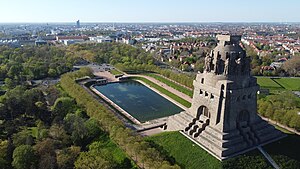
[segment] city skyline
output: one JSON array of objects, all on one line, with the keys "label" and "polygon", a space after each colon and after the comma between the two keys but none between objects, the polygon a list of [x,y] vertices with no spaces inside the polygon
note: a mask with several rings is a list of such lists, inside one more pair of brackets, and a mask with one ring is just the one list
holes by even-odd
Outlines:
[{"label": "city skyline", "polygon": [[13,0],[9,1],[0,1],[1,8],[0,15],[5,16],[0,18],[0,23],[29,23],[74,22],[79,19],[81,23],[96,22],[182,22],[300,22],[300,17],[297,13],[297,8],[300,4],[300,2],[295,0],[290,0],[284,4],[279,1],[273,1],[269,0],[263,1],[254,0],[249,2],[235,0],[225,1],[218,0],[212,1],[203,1],[189,0],[184,2],[177,0],[170,0],[160,1],[156,0],[150,1],[140,1],[136,0],[126,1],[117,0],[109,1],[97,1],[93,0],[86,2],[75,0],[57,1],[59,0],[47,1],[41,2],[37,0],[21,1],[23,0]]}]

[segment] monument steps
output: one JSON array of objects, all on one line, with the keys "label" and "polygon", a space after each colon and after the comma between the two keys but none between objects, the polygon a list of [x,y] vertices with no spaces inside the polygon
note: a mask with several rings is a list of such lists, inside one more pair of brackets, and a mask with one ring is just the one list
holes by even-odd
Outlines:
[{"label": "monument steps", "polygon": [[216,149],[220,151],[224,151],[228,149],[229,148],[223,148],[219,146],[210,140],[205,137],[201,135],[199,135],[199,137],[193,139],[195,139],[207,148],[212,151],[216,150]]}]

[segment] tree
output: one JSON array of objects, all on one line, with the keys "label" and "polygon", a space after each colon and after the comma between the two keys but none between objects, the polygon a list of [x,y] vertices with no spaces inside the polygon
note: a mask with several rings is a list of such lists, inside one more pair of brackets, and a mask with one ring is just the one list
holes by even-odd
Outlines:
[{"label": "tree", "polygon": [[268,118],[271,118],[272,120],[274,112],[274,108],[273,104],[269,104],[266,110],[265,116]]},{"label": "tree", "polygon": [[84,125],[87,131],[87,137],[85,142],[88,143],[90,142],[101,134],[102,131],[101,130],[99,126],[97,121],[95,119],[91,118],[90,119],[84,122]]},{"label": "tree", "polygon": [[32,145],[34,142],[33,138],[31,134],[31,131],[30,131],[26,128],[24,129],[19,132],[14,134],[13,137],[13,143],[15,146],[28,145]]},{"label": "tree", "polygon": [[63,127],[64,126],[57,125],[59,124],[55,124],[51,126],[49,132],[49,136],[55,140],[58,140],[59,141],[64,145],[70,144],[70,137],[66,132]]},{"label": "tree", "polygon": [[281,122],[283,118],[283,114],[285,113],[281,113],[283,112],[279,110],[275,110],[274,115],[274,119],[276,122],[277,125],[277,122]]},{"label": "tree", "polygon": [[5,78],[4,82],[6,87],[9,89],[13,89],[15,86],[15,85],[14,81],[10,78]]},{"label": "tree", "polygon": [[0,168],[4,168],[3,169],[7,168],[8,164],[7,159],[7,153],[8,149],[7,151],[8,145],[8,141],[6,140],[2,141],[1,139],[0,142]]},{"label": "tree", "polygon": [[299,76],[300,74],[300,56],[294,56],[294,57],[284,63],[282,67],[284,67],[282,68],[292,76]]},{"label": "tree", "polygon": [[26,106],[24,98],[24,91],[26,91],[26,89],[25,88],[21,86],[18,86],[13,89],[6,92],[6,94],[5,94],[2,102],[7,108],[9,112],[11,117],[10,117],[12,121],[15,117],[15,116],[19,116],[21,114],[25,112],[25,106]]},{"label": "tree", "polygon": [[296,113],[294,113],[294,114],[290,121],[289,126],[297,130],[299,130],[300,128],[300,116]]},{"label": "tree", "polygon": [[90,168],[95,169],[109,169],[113,168],[113,164],[111,164],[111,163],[100,156],[99,155],[92,152],[81,152],[79,156],[75,163],[75,168],[78,169],[86,169]]},{"label": "tree", "polygon": [[261,115],[265,116],[266,112],[267,109],[270,103],[266,101],[262,100],[259,100],[258,103],[259,103],[258,106],[258,111]]},{"label": "tree", "polygon": [[51,68],[48,70],[48,75],[51,77],[56,77],[57,75],[57,71],[55,69]]},{"label": "tree", "polygon": [[80,153],[80,147],[76,146],[73,146],[66,148],[62,150],[57,151],[57,154],[56,154],[58,166],[61,169],[65,169],[74,168],[74,162],[75,162],[77,158]]},{"label": "tree", "polygon": [[67,114],[67,115],[64,120],[66,125],[67,132],[71,134],[71,138],[74,144],[83,146],[85,144],[84,141],[86,137],[87,139],[87,130],[84,124],[84,119],[80,117],[75,115],[76,114]]},{"label": "tree", "polygon": [[44,103],[45,101],[42,91],[38,89],[35,88],[28,90],[26,90],[23,97],[27,99],[24,99],[26,105],[25,108],[25,114],[33,116],[38,119],[38,118],[42,117],[44,111],[45,112],[46,111],[46,107],[45,107],[40,104],[41,106],[42,107],[38,107],[36,103],[39,102]]},{"label": "tree", "polygon": [[57,167],[56,158],[57,157],[50,154],[44,154],[44,155],[40,157],[38,164],[38,168],[49,169],[56,169]]},{"label": "tree", "polygon": [[286,112],[283,118],[283,124],[288,126],[290,122],[293,117],[293,114],[296,112],[292,111],[287,111],[287,114]]},{"label": "tree", "polygon": [[14,78],[19,76],[19,71],[20,73],[22,68],[21,65],[12,65],[9,70],[7,74],[10,78]]},{"label": "tree", "polygon": [[40,141],[38,141],[36,145],[35,144],[34,149],[37,154],[39,158],[38,163],[39,168],[52,169],[57,167],[56,156],[55,150],[58,148],[59,144],[59,142],[55,140],[47,138],[47,139]]},{"label": "tree", "polygon": [[33,149],[30,145],[21,145],[14,150],[13,155],[13,159],[12,166],[17,169],[32,169],[36,168],[36,164],[37,160],[35,153]]},{"label": "tree", "polygon": [[67,115],[65,114],[71,113],[75,111],[75,103],[74,99],[73,99],[69,97],[60,97],[62,98],[58,98],[55,102],[53,108],[52,106],[53,116],[57,116],[61,119],[62,119]]}]

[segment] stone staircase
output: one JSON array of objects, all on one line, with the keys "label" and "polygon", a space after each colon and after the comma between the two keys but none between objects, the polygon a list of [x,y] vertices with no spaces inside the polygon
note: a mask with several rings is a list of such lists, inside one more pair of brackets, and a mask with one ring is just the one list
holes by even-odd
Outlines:
[{"label": "stone staircase", "polygon": [[209,125],[210,123],[210,119],[203,115],[197,118],[185,111],[170,117],[168,122],[165,126],[165,129],[172,131],[182,131],[187,136],[199,143],[212,153],[217,156],[221,158],[226,157],[259,145],[266,142],[270,141],[275,138],[280,138],[282,135],[282,133],[274,128],[273,126],[264,121],[260,120],[251,124],[242,122],[237,124],[237,128],[233,130],[227,131],[222,132]]},{"label": "stone staircase", "polygon": [[187,126],[188,126],[191,121],[193,121],[194,117],[192,117],[189,113],[185,112],[181,112],[181,113],[174,115],[170,117],[169,116],[168,123],[169,121],[167,128],[168,130],[173,131],[171,130],[176,131],[181,130],[185,128]]},{"label": "stone staircase", "polygon": [[203,130],[204,132],[205,127],[209,125],[209,119],[203,116],[200,116],[200,118],[194,118],[188,125],[184,130],[185,133],[193,137],[194,138],[198,137]]}]

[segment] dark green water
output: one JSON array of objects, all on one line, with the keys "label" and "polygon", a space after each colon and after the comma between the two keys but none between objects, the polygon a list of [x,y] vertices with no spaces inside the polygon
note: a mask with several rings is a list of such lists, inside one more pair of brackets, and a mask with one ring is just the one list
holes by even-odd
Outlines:
[{"label": "dark green water", "polygon": [[128,82],[115,83],[99,86],[95,86],[95,88],[111,100],[120,107],[126,111],[134,117],[141,122],[143,122],[171,115],[176,114],[182,111],[182,109],[171,102],[150,89],[142,84],[136,81],[126,81]]}]

